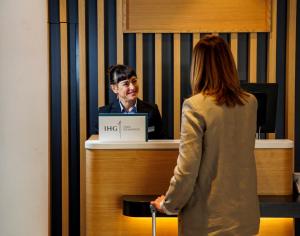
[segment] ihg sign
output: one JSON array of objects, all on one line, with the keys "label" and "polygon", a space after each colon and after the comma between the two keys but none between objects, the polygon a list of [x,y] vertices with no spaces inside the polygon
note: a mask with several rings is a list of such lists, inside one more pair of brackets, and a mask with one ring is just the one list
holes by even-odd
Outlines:
[{"label": "ihg sign", "polygon": [[146,141],[146,115],[115,115],[99,114],[99,140],[104,141],[125,141],[123,142],[132,141]]},{"label": "ihg sign", "polygon": [[109,132],[117,132],[118,130],[118,126],[104,126],[104,131]]},{"label": "ihg sign", "polygon": [[120,135],[122,135],[121,128],[121,121],[122,120],[118,121],[116,125],[104,125],[104,132],[111,132],[118,133],[118,134],[121,140],[122,136]]}]

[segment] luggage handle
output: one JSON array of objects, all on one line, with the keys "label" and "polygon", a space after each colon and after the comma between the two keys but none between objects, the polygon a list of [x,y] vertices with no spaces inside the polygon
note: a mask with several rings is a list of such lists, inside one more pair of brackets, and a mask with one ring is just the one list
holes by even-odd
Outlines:
[{"label": "luggage handle", "polygon": [[152,217],[152,236],[156,236],[156,210],[154,206],[150,205],[150,209]]}]

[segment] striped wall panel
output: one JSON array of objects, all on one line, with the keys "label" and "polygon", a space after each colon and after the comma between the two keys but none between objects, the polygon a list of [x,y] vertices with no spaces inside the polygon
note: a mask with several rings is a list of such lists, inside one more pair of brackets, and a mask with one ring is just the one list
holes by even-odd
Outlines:
[{"label": "striped wall panel", "polygon": [[[122,0],[55,0],[49,2],[50,64],[50,73],[51,149],[51,235],[84,235],[85,215],[83,210],[84,196],[84,157],[85,153],[84,142],[94,132],[97,125],[97,108],[114,100],[114,95],[110,90],[106,70],[111,65],[118,63],[125,63],[136,69],[141,85],[140,95],[146,101],[157,104],[162,115],[166,134],[170,139],[179,137],[181,107],[183,100],[191,95],[189,72],[193,47],[204,34],[200,32],[175,34],[171,33],[129,33],[123,34],[121,28]],[[295,138],[295,170],[300,172],[300,126],[296,123],[300,116],[299,98],[300,86],[299,77],[300,59],[300,8],[296,0],[273,0],[273,21],[271,33],[220,33],[219,36],[225,39],[229,44],[233,53],[238,69],[240,80],[258,83],[269,82],[277,82],[279,87],[276,127],[276,134],[267,135],[267,138]]]}]

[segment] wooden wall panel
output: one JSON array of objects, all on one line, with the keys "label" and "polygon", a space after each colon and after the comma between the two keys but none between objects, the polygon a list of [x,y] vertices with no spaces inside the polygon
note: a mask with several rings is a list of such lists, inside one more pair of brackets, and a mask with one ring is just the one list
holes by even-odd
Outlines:
[{"label": "wooden wall panel", "polygon": [[193,49],[198,42],[199,42],[200,38],[200,33],[193,33]]},{"label": "wooden wall panel", "polygon": [[63,23],[67,22],[67,3],[66,1],[68,0],[60,0],[59,3],[59,12],[60,22],[65,22]]},{"label": "wooden wall panel", "polygon": [[238,34],[236,33],[231,33],[230,44],[231,50],[236,64],[236,68],[238,64]]},{"label": "wooden wall panel", "polygon": [[286,53],[287,51],[286,60],[286,94],[289,96],[286,96],[286,137],[290,139],[294,140],[295,115],[295,77],[296,55],[296,18],[297,0],[289,0],[288,3],[287,26],[288,24],[287,31],[287,36]]},{"label": "wooden wall panel", "polygon": [[249,57],[249,82],[254,83],[258,82],[257,81],[257,33],[250,33],[250,37],[249,52],[250,56]]},{"label": "wooden wall panel", "polygon": [[117,64],[123,64],[124,57],[123,46],[123,38],[122,21],[123,10],[122,5],[122,0],[117,0],[116,3],[116,17],[117,33],[116,38],[117,36]]},{"label": "wooden wall panel", "polygon": [[126,12],[123,19],[124,32],[265,32],[270,31],[271,15],[271,0],[250,0],[246,1],[242,0],[229,1],[223,0],[214,0],[213,3],[208,0],[197,1],[195,0],[180,0],[166,1],[154,0],[150,1],[144,0],[126,0],[124,12]]},{"label": "wooden wall panel", "polygon": [[69,118],[68,114],[69,108],[68,106],[69,102],[69,97],[68,90],[69,92],[68,73],[68,58],[67,35],[67,23],[60,23],[61,31],[61,123],[62,127],[61,131],[62,141],[62,152],[61,156],[62,166],[62,236],[69,236],[69,197],[69,167],[68,169],[69,163],[69,128],[68,130],[69,124],[68,122]]}]

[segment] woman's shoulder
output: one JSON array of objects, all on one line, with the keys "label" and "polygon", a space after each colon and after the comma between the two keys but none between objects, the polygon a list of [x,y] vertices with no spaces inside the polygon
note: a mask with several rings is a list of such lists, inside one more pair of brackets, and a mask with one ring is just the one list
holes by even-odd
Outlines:
[{"label": "woman's shoulder", "polygon": [[185,98],[184,104],[189,105],[195,107],[205,107],[205,105],[209,105],[210,106],[215,105],[215,99],[211,96],[205,95],[201,93],[199,93],[197,94],[192,96],[186,99]]},{"label": "woman's shoulder", "polygon": [[243,92],[248,96],[245,96],[245,99],[248,104],[257,106],[257,101],[256,97],[252,94],[247,92]]}]

